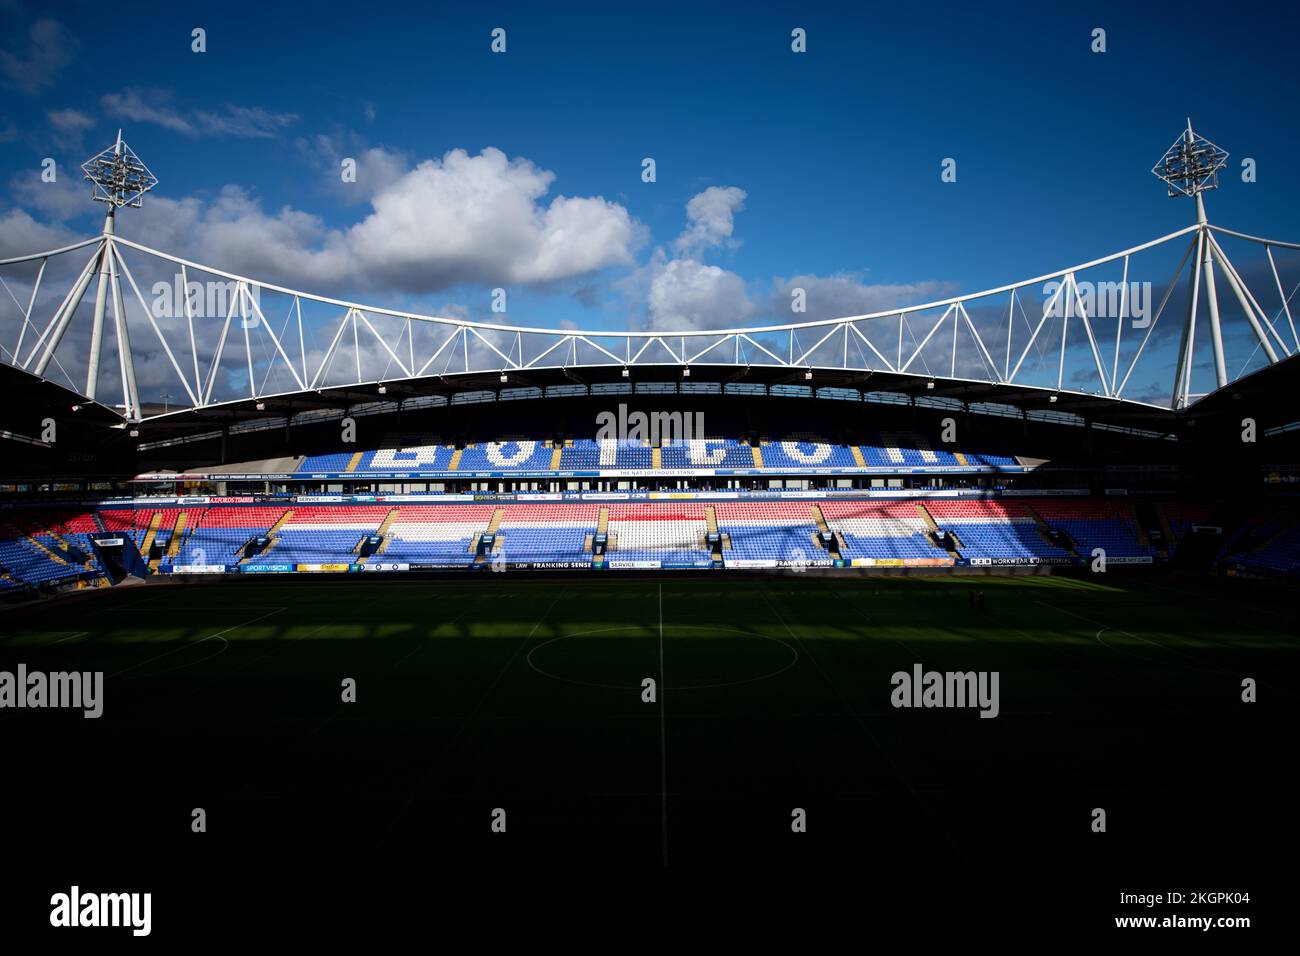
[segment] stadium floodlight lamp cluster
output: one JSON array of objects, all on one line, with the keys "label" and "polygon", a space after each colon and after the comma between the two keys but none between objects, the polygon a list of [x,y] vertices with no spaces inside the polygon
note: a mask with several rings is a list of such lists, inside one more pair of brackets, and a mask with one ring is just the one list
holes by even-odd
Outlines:
[{"label": "stadium floodlight lamp cluster", "polygon": [[92,200],[110,203],[114,207],[141,208],[143,195],[157,185],[157,179],[128,145],[123,143],[120,129],[115,143],[82,164],[85,180],[92,184]]},{"label": "stadium floodlight lamp cluster", "polygon": [[1166,183],[1169,197],[1187,196],[1192,197],[1218,187],[1218,171],[1226,165],[1229,154],[1212,142],[1194,133],[1189,118],[1186,130],[1166,152],[1151,171]]}]

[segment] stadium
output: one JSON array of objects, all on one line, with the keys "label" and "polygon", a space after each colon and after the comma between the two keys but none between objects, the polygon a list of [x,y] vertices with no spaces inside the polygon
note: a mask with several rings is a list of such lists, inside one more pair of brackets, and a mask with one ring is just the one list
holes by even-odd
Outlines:
[{"label": "stadium", "polygon": [[[376,872],[418,848],[444,867],[707,872],[753,866],[826,873],[870,856],[943,883],[926,861],[957,859],[962,880],[997,858],[1023,904],[1084,888],[1057,909],[1095,919],[1122,889],[1250,889],[1291,844],[1282,723],[1293,693],[1298,640],[1293,594],[1300,569],[1300,405],[1296,400],[1300,244],[1218,225],[1205,209],[1228,155],[1188,124],[1153,171],[1192,218],[1185,228],[1054,272],[873,313],[773,324],[617,330],[480,321],[328,297],[174,254],[117,232],[158,181],[121,134],[82,168],[107,216],[100,236],[0,259],[0,622],[0,672],[102,675],[92,721],[9,678],[7,757],[28,782],[5,799],[25,853],[53,845],[91,884],[156,887],[165,872],[195,883],[233,872],[269,893],[281,877],[246,865],[267,847],[302,874],[343,846]],[[62,759],[71,731],[84,735],[76,762]]]}]

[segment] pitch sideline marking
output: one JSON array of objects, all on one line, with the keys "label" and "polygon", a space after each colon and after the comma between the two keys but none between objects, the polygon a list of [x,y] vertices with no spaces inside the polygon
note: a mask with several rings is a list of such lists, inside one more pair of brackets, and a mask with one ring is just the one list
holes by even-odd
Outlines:
[{"label": "pitch sideline marking", "polygon": [[68,635],[57,640],[30,645],[29,646],[39,649],[50,647],[71,640],[89,633],[88,631],[17,631],[6,636],[5,640],[10,640],[24,633],[34,636],[46,636],[52,634],[63,634]]}]

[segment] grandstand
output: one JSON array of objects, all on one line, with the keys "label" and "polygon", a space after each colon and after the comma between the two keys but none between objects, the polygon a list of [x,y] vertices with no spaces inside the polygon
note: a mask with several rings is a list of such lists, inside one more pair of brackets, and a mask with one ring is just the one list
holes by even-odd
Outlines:
[{"label": "grandstand", "polygon": [[526,565],[556,564],[578,566],[589,565],[593,559],[593,541],[600,518],[600,508],[593,504],[535,504],[529,505],[509,504],[502,509],[502,519],[497,530],[497,560]]},{"label": "grandstand", "polygon": [[461,567],[470,565],[475,541],[486,529],[495,509],[488,506],[417,506],[399,507],[397,517],[388,527],[387,548],[384,552],[385,561],[423,564],[433,567]]},{"label": "grandstand", "polygon": [[1014,474],[1032,469],[1014,456],[984,451],[933,451],[924,437],[914,433],[872,439],[878,443],[830,443],[815,437],[750,443],[732,438],[705,438],[666,442],[653,449],[648,442],[563,438],[535,440],[494,441],[460,447],[419,441],[401,445],[386,437],[378,449],[303,456],[292,474],[300,479],[356,476],[387,478],[530,475],[537,476],[614,473],[705,474]]},{"label": "grandstand", "polygon": [[[1239,576],[1294,576],[1297,512],[1286,475],[1297,433],[1277,424],[1266,430],[1267,448],[1237,447],[1240,406],[1225,397],[1134,429],[1108,411],[1092,419],[928,398],[899,406],[839,388],[834,396],[697,394],[678,385],[662,390],[711,423],[706,438],[612,441],[575,434],[575,422],[593,422],[607,400],[589,388],[524,404],[501,401],[378,410],[358,420],[359,436],[337,450],[338,419],[312,420],[291,428],[292,446],[262,428],[228,429],[213,463],[211,438],[183,433],[138,446],[108,474],[61,481],[62,494],[35,492],[17,468],[0,516],[0,599],[13,603],[52,593],[179,576],[351,573],[414,574],[513,568],[590,573],[666,570],[712,573],[810,568],[840,574],[983,573],[993,569],[1090,573],[1099,554],[1108,568],[1170,568]],[[1251,378],[1258,401],[1281,394],[1284,368]],[[954,413],[961,416],[960,441],[944,442]],[[1277,423],[1289,415],[1281,402],[1261,405]],[[164,466],[192,454],[198,465],[181,470]],[[34,460],[45,452],[24,446],[14,461]]]},{"label": "grandstand", "polygon": [[717,526],[725,537],[724,558],[726,566],[739,568],[760,567],[769,562],[787,563],[830,564],[818,552],[816,516],[812,505],[798,502],[755,502],[721,502],[716,507]]},{"label": "grandstand", "polygon": [[851,502],[832,500],[819,505],[828,527],[841,540],[841,552],[853,559],[902,565],[914,561],[927,563],[947,559],[947,553],[929,537],[927,525],[912,502],[902,501],[876,502]]},{"label": "grandstand", "polygon": [[[357,570],[436,571],[484,566],[580,569],[780,569],[791,565],[847,569],[979,568],[993,566],[1086,567],[1099,552],[1112,564],[1165,564],[1212,510],[1208,505],[1156,500],[1143,502],[1153,516],[1145,525],[1131,500],[966,491],[886,492],[887,498],[850,490],[743,495],[733,492],[512,493],[469,504],[456,494],[423,497],[406,495],[288,496],[277,502],[191,497],[183,504],[146,497],[66,510],[14,507],[4,513],[0,558],[5,594],[12,599],[31,591],[111,585],[130,568],[149,575]],[[1298,517],[1285,509],[1247,512],[1221,545],[1211,566],[1222,572],[1295,573]],[[1169,537],[1164,548],[1153,542],[1163,524]]]},{"label": "grandstand", "polygon": [[647,503],[617,504],[610,506],[608,528],[611,567],[653,568],[658,567],[709,567],[712,563],[706,545],[708,523],[704,505],[699,503]]}]

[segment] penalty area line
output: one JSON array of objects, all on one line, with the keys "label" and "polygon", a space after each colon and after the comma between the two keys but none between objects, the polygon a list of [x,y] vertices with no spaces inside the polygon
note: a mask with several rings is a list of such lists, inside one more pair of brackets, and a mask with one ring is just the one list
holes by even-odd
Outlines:
[{"label": "penalty area line", "polygon": [[239,628],[247,626],[289,609],[285,607],[278,607],[266,613],[251,619],[231,626],[193,642],[187,643],[142,661],[109,675],[110,679],[116,678],[146,665],[152,662],[214,639],[221,640],[228,648],[229,642],[225,640],[224,635]]}]

